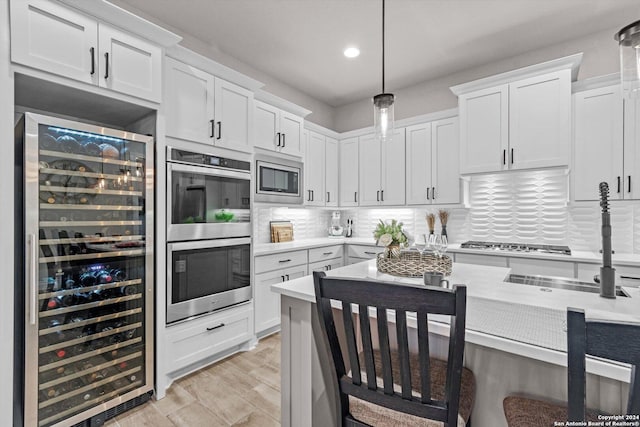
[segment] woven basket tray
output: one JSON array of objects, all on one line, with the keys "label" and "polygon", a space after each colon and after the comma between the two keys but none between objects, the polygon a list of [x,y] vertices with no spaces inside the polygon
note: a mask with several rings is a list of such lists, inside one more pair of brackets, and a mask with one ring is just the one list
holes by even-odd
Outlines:
[{"label": "woven basket tray", "polygon": [[399,258],[385,258],[383,253],[377,254],[377,267],[378,271],[396,276],[409,277],[422,277],[424,272],[437,272],[441,273],[445,276],[450,276],[452,269],[452,259],[446,255],[441,257],[430,254],[422,254],[417,251],[402,251]]}]

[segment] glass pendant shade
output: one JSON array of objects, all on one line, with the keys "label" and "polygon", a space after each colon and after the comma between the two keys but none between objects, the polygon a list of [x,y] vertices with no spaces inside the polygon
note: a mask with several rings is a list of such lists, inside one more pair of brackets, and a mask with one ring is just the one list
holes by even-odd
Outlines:
[{"label": "glass pendant shade", "polygon": [[376,139],[384,142],[392,139],[394,130],[394,100],[395,98],[393,94],[382,93],[373,97],[374,111],[374,130]]},{"label": "glass pendant shade", "polygon": [[614,37],[619,43],[620,58],[620,62],[623,96],[626,98],[640,98],[640,21],[636,21],[620,30]]}]

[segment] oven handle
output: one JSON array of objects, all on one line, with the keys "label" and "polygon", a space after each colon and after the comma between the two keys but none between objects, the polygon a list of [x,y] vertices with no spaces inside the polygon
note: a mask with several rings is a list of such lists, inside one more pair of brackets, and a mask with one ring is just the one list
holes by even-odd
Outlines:
[{"label": "oven handle", "polygon": [[169,253],[182,250],[202,249],[240,245],[251,244],[251,237],[243,237],[241,238],[218,239],[182,242],[168,243],[167,248]]},{"label": "oven handle", "polygon": [[168,162],[167,165],[169,177],[173,171],[180,172],[185,172],[211,176],[218,176],[245,180],[249,181],[251,176],[250,172],[245,172],[233,171],[209,167],[195,166],[179,163]]}]

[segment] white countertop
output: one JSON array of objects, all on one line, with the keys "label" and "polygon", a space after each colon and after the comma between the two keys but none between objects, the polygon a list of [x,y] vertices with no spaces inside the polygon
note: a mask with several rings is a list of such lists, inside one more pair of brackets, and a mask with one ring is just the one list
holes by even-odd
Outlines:
[{"label": "white countertop", "polygon": [[[548,260],[600,264],[602,261],[602,255],[596,252],[580,251],[572,251],[572,255],[553,254],[530,252],[516,252],[496,250],[472,249],[466,249],[460,248],[460,243],[450,243],[447,250],[452,253],[463,253],[481,255]],[[333,238],[325,237],[323,238],[305,239],[281,243],[258,243],[254,245],[254,255],[258,256],[295,250],[300,250],[337,244],[351,244],[372,246],[376,246],[374,238],[358,237],[349,238],[343,237]],[[633,267],[640,267],[640,254],[635,254],[619,253],[612,256],[613,266],[622,265]],[[380,250],[382,253],[382,246]]]},{"label": "white countertop", "polygon": [[[558,365],[566,366],[566,335],[562,323],[566,316],[567,306],[585,309],[587,317],[591,318],[640,322],[640,311],[637,304],[640,299],[640,288],[624,288],[632,298],[603,299],[598,294],[556,289],[545,293],[538,287],[503,282],[511,270],[507,268],[454,263],[452,275],[449,279],[453,284],[463,284],[467,285],[468,303],[467,342],[485,346]],[[325,272],[329,276],[350,277],[404,283],[422,284],[422,279],[402,278],[377,272],[375,259]],[[315,304],[315,295],[312,275],[274,285],[271,291]],[[627,382],[631,371],[627,367],[590,359],[587,365],[588,372]],[[449,326],[440,319],[430,322],[430,331],[448,336]]]}]

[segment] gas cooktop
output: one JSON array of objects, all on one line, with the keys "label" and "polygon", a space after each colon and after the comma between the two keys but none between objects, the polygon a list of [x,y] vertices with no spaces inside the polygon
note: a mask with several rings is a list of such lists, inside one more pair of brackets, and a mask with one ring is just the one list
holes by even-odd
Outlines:
[{"label": "gas cooktop", "polygon": [[483,241],[468,241],[461,244],[461,248],[474,249],[495,250],[515,252],[531,252],[546,253],[567,255],[571,255],[571,251],[568,246],[542,245],[519,243],[481,242]]}]

